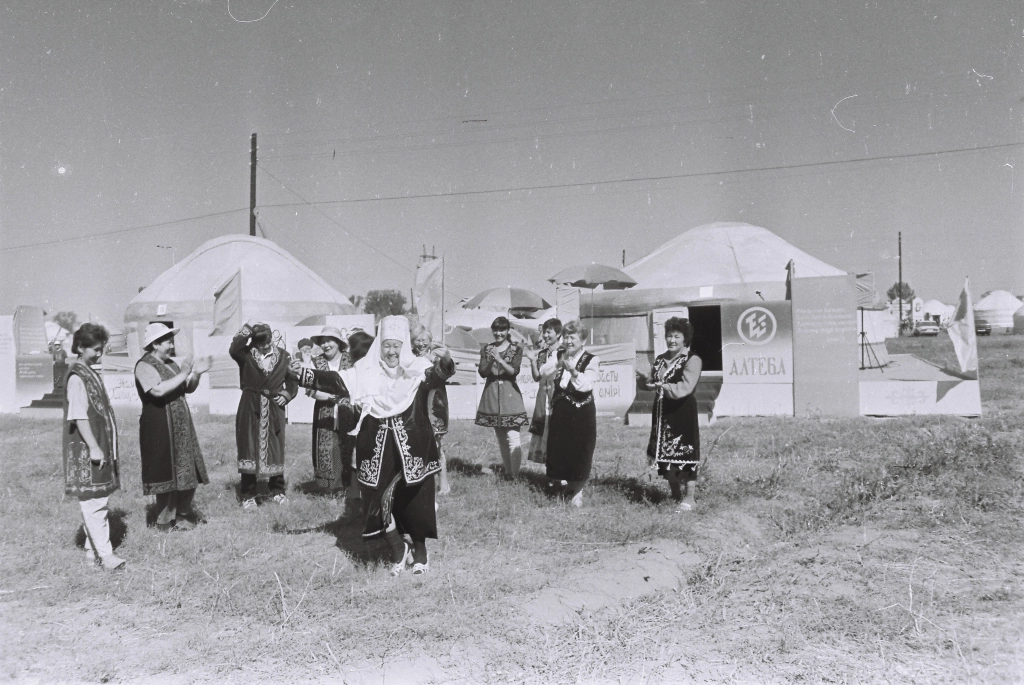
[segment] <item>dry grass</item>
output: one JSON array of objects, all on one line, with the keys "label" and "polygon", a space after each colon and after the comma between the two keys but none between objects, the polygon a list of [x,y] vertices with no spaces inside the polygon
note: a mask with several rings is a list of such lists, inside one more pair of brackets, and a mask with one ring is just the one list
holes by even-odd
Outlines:
[{"label": "dry grass", "polygon": [[[390,579],[378,562],[380,549],[362,547],[357,529],[338,521],[344,502],[302,493],[301,484],[311,479],[308,426],[290,426],[287,451],[291,504],[243,514],[235,500],[233,422],[203,417],[198,427],[213,482],[200,489],[196,502],[210,522],[191,533],[162,534],[145,526],[147,499],[140,494],[135,418],[122,418],[124,490],[112,498],[129,570],[113,575],[87,568],[73,539],[80,520],[75,502],[62,500],[57,422],[0,419],[0,440],[7,478],[0,494],[0,676],[22,680],[107,682],[306,681],[403,682],[428,675],[457,682],[1015,682],[1024,672],[1022,651],[1024,432],[1024,341],[998,337],[981,341],[984,419],[814,420],[753,419],[721,421],[705,431],[699,512],[676,515],[661,483],[643,479],[645,432],[610,422],[600,424],[594,483],[581,512],[546,498],[533,477],[508,485],[478,469],[499,459],[491,432],[458,421],[449,437],[453,494],[443,501],[428,577]],[[518,608],[539,589],[565,579],[622,543],[660,539],[682,540],[702,558],[676,591],[657,593],[550,626],[530,619]],[[923,355],[941,355],[942,339],[899,342]]]}]

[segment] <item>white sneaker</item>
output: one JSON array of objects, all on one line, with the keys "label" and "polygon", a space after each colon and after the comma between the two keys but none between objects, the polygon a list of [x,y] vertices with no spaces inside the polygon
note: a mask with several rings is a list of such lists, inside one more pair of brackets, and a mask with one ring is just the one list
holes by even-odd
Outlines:
[{"label": "white sneaker", "polygon": [[255,510],[258,506],[255,498],[250,498],[242,501],[242,506],[243,510]]},{"label": "white sneaker", "polygon": [[580,491],[572,498],[571,503],[575,508],[581,508],[583,503],[582,491]]},{"label": "white sneaker", "polygon": [[273,496],[272,501],[277,504],[283,505],[288,503],[288,498],[282,493]]}]

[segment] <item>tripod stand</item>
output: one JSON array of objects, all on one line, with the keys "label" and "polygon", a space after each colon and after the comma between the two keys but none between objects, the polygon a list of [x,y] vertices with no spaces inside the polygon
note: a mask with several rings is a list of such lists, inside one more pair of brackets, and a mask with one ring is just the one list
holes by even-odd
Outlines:
[{"label": "tripod stand", "polygon": [[[858,307],[861,317],[861,322],[859,336],[861,356],[861,362],[860,369],[863,370],[867,368],[878,368],[884,373],[884,369],[875,351],[868,341],[866,331],[864,325],[864,307]],[[874,363],[873,367],[866,366],[866,357],[870,357]]]}]

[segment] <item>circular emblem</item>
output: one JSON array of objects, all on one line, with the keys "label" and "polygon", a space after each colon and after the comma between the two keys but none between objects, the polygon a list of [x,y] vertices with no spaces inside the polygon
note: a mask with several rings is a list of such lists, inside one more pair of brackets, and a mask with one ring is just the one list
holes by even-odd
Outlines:
[{"label": "circular emblem", "polygon": [[745,343],[753,345],[763,345],[768,343],[775,337],[777,330],[777,322],[772,312],[764,307],[757,306],[746,309],[739,317],[737,324],[737,331],[740,337]]}]

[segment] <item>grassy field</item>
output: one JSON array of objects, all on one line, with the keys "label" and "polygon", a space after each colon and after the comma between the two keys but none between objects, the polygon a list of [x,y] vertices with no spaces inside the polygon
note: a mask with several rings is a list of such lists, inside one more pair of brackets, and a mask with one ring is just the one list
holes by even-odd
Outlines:
[{"label": "grassy field", "polygon": [[[968,421],[950,417],[840,420],[750,419],[719,421],[702,433],[704,457],[697,512],[676,515],[662,483],[645,477],[646,431],[609,421],[600,423],[594,478],[581,511],[545,497],[534,474],[506,484],[480,469],[499,460],[492,432],[456,421],[446,444],[453,463],[452,494],[440,501],[440,539],[431,546],[431,573],[391,579],[379,561],[381,548],[362,546],[356,527],[340,519],[345,502],[304,493],[311,476],[308,426],[289,426],[287,473],[292,503],[244,513],[235,500],[233,421],[202,417],[197,426],[213,483],[198,490],[197,505],[210,522],[191,532],[160,533],[144,524],[151,501],[141,495],[136,418],[121,417],[123,490],[111,498],[127,571],[112,574],[88,567],[75,540],[80,518],[76,502],[62,498],[58,421],[0,419],[0,450],[6,475],[0,499],[0,678],[40,682],[480,682],[992,683],[1024,680],[1024,401],[1024,339],[997,337],[980,339],[984,419]],[[550,623],[523,609],[550,586],[588,592],[580,579],[631,544],[672,540],[690,553],[676,586]],[[943,338],[895,340],[890,350],[941,360],[950,342]]]}]

